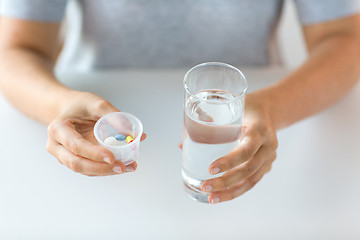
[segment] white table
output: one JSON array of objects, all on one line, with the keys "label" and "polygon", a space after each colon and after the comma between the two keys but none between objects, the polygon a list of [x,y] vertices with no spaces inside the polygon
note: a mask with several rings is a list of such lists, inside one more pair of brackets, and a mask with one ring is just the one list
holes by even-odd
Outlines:
[{"label": "white table", "polygon": [[[360,239],[360,106],[360,84],[342,100],[323,112],[296,124],[278,133],[279,142],[278,157],[271,172],[251,191],[232,201],[216,205],[198,203],[186,196],[182,188],[181,169],[181,152],[177,146],[182,137],[182,79],[186,70],[162,71],[152,70],[129,70],[88,74],[64,73],[59,75],[65,84],[77,89],[94,92],[108,99],[119,109],[133,113],[142,120],[149,139],[142,143],[138,169],[135,173],[116,176],[91,178],[72,172],[58,163],[45,149],[47,136],[46,127],[22,115],[4,100],[0,98],[0,239],[166,239],[356,239]],[[274,69],[244,69],[251,90],[268,85],[285,75],[286,71]]]}]

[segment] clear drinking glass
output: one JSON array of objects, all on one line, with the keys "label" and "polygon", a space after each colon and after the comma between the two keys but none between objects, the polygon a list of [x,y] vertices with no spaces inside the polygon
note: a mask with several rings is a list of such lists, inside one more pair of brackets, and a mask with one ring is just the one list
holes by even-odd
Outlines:
[{"label": "clear drinking glass", "polygon": [[234,67],[224,63],[212,62],[197,65],[188,71],[185,76],[183,81],[185,91],[184,108],[184,130],[183,149],[182,172],[185,191],[195,200],[208,203],[208,194],[201,191],[201,185],[203,181],[212,178],[218,177],[221,175],[210,175],[209,170],[209,165],[217,159],[227,154],[231,151],[239,144],[241,136],[244,107],[245,93],[247,89],[247,83],[245,78],[241,71]]}]

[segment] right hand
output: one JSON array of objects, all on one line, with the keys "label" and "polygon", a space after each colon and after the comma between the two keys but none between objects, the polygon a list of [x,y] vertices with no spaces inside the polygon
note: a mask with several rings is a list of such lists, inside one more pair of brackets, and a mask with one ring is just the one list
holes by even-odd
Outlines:
[{"label": "right hand", "polygon": [[[120,161],[115,160],[114,155],[108,150],[100,146],[94,136],[93,131],[96,121],[103,116],[109,113],[119,111],[110,103],[104,99],[94,94],[86,92],[78,92],[74,91],[73,97],[67,103],[60,113],[50,124],[48,128],[48,135],[47,148],[48,152],[55,156],[60,163],[66,166],[73,171],[88,176],[100,176],[113,175],[122,173],[135,171],[138,163],[134,162],[126,166]],[[141,140],[145,140],[146,134],[142,135]]]}]

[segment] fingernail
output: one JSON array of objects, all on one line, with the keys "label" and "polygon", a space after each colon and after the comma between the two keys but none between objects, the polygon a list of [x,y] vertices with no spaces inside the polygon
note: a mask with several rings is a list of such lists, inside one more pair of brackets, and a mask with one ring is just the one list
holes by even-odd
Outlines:
[{"label": "fingernail", "polygon": [[209,192],[214,188],[212,186],[208,185],[206,185],[204,189],[206,193],[207,192]]},{"label": "fingernail", "polygon": [[106,157],[103,159],[103,160],[108,163],[111,164],[110,158]]},{"label": "fingernail", "polygon": [[218,167],[214,168],[211,170],[211,174],[216,174],[220,172],[220,168],[216,168]]},{"label": "fingernail", "polygon": [[215,204],[219,202],[221,200],[217,197],[215,197],[211,199],[211,204]]},{"label": "fingernail", "polygon": [[134,171],[133,167],[129,165],[130,166],[126,166],[126,171],[129,172],[133,172]]},{"label": "fingernail", "polygon": [[113,168],[113,171],[117,173],[122,173],[121,167],[117,166]]}]

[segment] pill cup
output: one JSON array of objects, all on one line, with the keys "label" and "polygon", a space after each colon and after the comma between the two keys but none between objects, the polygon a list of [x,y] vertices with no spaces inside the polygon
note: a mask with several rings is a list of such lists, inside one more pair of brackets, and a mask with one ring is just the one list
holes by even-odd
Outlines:
[{"label": "pill cup", "polygon": [[[96,123],[94,127],[94,135],[99,144],[110,151],[114,154],[116,160],[122,161],[126,165],[127,165],[137,160],[138,156],[140,141],[143,131],[143,126],[139,119],[133,115],[128,113],[122,112],[115,112],[106,115],[100,118]],[[122,134],[126,136],[132,136],[134,140],[128,144],[116,146],[104,144],[104,140],[108,137],[117,135],[118,134]]]}]

